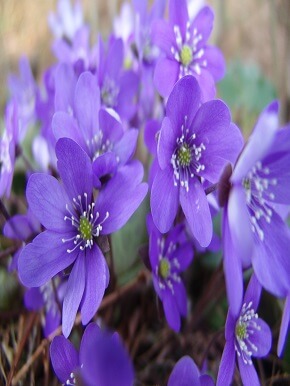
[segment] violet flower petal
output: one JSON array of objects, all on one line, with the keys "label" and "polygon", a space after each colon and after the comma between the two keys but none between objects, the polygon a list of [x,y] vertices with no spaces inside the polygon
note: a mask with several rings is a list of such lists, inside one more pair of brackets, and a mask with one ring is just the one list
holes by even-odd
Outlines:
[{"label": "violet flower petal", "polygon": [[199,378],[200,373],[196,365],[192,359],[188,356],[184,356],[176,363],[170,375],[167,386],[200,386],[201,384]]},{"label": "violet flower petal", "polygon": [[281,357],[283,348],[284,346],[287,335],[289,329],[290,321],[290,295],[288,295],[285,302],[284,307],[281,324],[280,329],[277,352],[279,357]]},{"label": "violet flower petal", "polygon": [[221,386],[230,385],[231,384],[234,373],[235,363],[235,356],[236,358],[233,337],[232,340],[228,340],[225,345],[220,364],[217,378],[217,382],[216,384],[217,386]]},{"label": "violet flower petal", "polygon": [[260,386],[260,382],[256,371],[254,365],[246,364],[245,364],[242,358],[240,357],[238,357],[238,361],[239,369],[242,381],[244,386]]}]

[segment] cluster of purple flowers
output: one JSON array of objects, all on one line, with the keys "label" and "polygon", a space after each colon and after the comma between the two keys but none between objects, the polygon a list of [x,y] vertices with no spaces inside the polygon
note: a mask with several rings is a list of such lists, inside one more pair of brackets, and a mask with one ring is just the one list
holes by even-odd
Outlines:
[{"label": "cluster of purple flowers", "polygon": [[[217,385],[231,385],[236,359],[244,385],[259,385],[259,380],[251,357],[266,356],[271,348],[272,339],[270,327],[256,314],[262,289],[277,297],[286,298],[278,345],[278,355],[282,354],[290,319],[290,232],[286,222],[290,200],[290,125],[279,129],[278,104],[275,100],[262,112],[246,145],[240,130],[232,120],[229,108],[223,101],[216,99],[216,83],[225,75],[225,61],[219,49],[208,44],[214,21],[214,11],[207,5],[192,15],[190,0],[155,0],[150,10],[146,0],[137,0],[124,5],[114,24],[115,32],[105,42],[100,35],[91,46],[90,27],[85,24],[80,3],[71,4],[69,0],[59,0],[57,13],[49,15],[49,24],[55,37],[53,50],[58,62],[46,70],[40,87],[34,79],[28,61],[21,58],[19,77],[11,76],[9,83],[11,97],[5,112],[5,128],[0,140],[0,198],[10,198],[16,159],[22,157],[28,163],[22,144],[30,128],[37,123],[39,130],[31,145],[32,165],[28,165],[26,193],[27,213],[8,218],[2,233],[19,244],[9,268],[18,272],[20,282],[27,288],[24,299],[26,307],[33,310],[45,309],[44,333],[47,337],[61,324],[63,336],[55,337],[50,349],[51,361],[57,377],[66,385],[132,385],[134,378],[133,364],[118,335],[102,330],[93,322],[86,327],[78,353],[68,339],[79,311],[84,327],[95,317],[110,282],[110,271],[107,261],[111,235],[125,225],[143,201],[149,189],[151,213],[147,215],[149,269],[155,291],[163,306],[165,317],[170,327],[177,332],[181,329],[181,317],[186,317],[189,307],[184,273],[193,261],[194,252],[210,248],[214,239],[213,214],[222,208],[222,249],[226,289],[229,306],[225,329],[225,345],[217,377]],[[192,358],[185,356],[177,362],[168,381],[168,386],[213,385],[213,378],[200,372]],[[143,183],[144,169],[136,151],[144,130],[145,143],[152,158],[148,181]],[[244,291],[245,273],[248,269],[252,275],[248,288]],[[164,15],[168,4],[168,21]]]}]

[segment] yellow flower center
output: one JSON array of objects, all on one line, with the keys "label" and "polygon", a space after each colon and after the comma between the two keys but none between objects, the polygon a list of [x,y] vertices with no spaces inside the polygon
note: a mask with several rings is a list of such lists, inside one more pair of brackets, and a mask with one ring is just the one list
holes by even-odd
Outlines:
[{"label": "yellow flower center", "polygon": [[191,63],[193,58],[192,51],[191,47],[189,45],[185,44],[182,48],[180,55],[182,65],[186,67]]},{"label": "yellow flower center", "polygon": [[163,279],[167,279],[170,274],[170,263],[167,258],[162,258],[159,263],[159,267],[158,270],[159,274]]}]

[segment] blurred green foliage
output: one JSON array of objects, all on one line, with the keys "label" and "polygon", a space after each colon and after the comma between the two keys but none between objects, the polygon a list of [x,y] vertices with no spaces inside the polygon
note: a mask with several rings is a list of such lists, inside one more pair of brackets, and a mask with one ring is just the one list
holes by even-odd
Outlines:
[{"label": "blurred green foliage", "polygon": [[227,72],[225,77],[218,85],[218,89],[219,97],[225,101],[229,106],[231,110],[233,119],[238,125],[247,137],[250,133],[258,116],[267,104],[277,97],[277,93],[274,86],[265,76],[256,63],[247,63],[236,59],[230,62],[227,68]]}]

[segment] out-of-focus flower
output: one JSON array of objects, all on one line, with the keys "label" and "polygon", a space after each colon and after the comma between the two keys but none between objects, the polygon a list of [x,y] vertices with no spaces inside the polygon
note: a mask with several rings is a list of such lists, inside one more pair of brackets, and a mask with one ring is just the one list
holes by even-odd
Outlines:
[{"label": "out-of-focus flower", "polygon": [[231,384],[233,376],[235,364],[235,358],[237,357],[238,364],[240,373],[244,386],[251,386],[260,384],[255,368],[252,362],[252,357],[262,357],[267,355],[271,348],[272,340],[271,331],[269,327],[263,320],[258,317],[257,310],[260,298],[262,288],[254,274],[251,279],[244,297],[243,304],[237,315],[234,316],[231,312],[231,307],[229,310],[226,322],[225,333],[226,342],[221,361],[217,381],[217,386],[223,386]]},{"label": "out-of-focus flower", "polygon": [[157,63],[154,75],[154,81],[157,89],[163,97],[167,97],[170,93],[177,80],[186,75],[193,75],[197,80],[201,89],[201,100],[204,102],[213,99],[215,95],[215,82],[219,81],[224,75],[225,69],[225,64],[223,56],[221,52],[217,47],[209,46],[207,42],[213,27],[214,14],[211,8],[207,6],[202,8],[195,18],[191,21],[188,14],[187,4],[186,0],[169,0],[169,22],[162,20],[157,20],[153,26],[152,35],[153,41],[161,50],[164,54]]},{"label": "out-of-focus flower", "polygon": [[183,225],[179,225],[171,229],[166,236],[161,234],[154,225],[151,216],[149,216],[147,222],[149,237],[149,255],[152,272],[154,288],[163,304],[165,314],[167,321],[171,328],[176,331],[180,331],[180,316],[187,316],[187,299],[186,290],[181,277],[182,272],[186,270],[193,258],[193,248],[190,242],[188,242],[185,234]]}]

